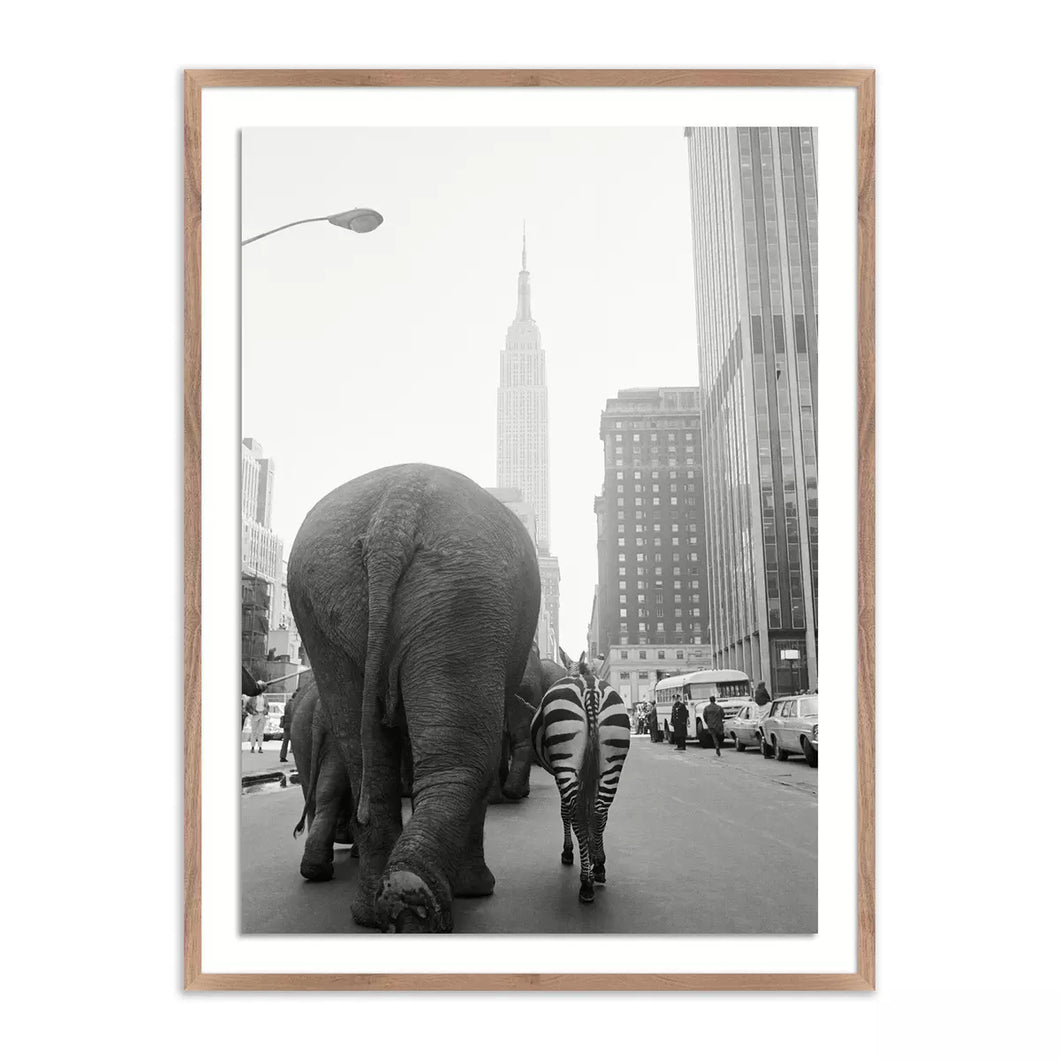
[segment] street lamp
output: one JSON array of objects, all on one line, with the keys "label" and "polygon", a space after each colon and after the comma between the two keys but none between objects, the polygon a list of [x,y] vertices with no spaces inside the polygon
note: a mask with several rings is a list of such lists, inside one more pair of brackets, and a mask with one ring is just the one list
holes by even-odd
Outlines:
[{"label": "street lamp", "polygon": [[355,208],[340,213],[319,217],[309,218],[289,223],[278,227],[242,241],[243,246],[280,230],[302,224],[320,221],[327,221],[337,226],[359,233],[367,233],[376,229],[383,221],[382,215],[373,209],[367,208]]}]

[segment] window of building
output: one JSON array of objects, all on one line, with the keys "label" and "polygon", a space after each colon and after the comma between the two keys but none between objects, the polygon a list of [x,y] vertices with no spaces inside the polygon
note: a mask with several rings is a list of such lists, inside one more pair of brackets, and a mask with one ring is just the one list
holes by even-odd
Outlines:
[{"label": "window of building", "polygon": [[689,557],[690,561],[698,561],[698,553],[694,552],[690,552]]},{"label": "window of building", "polygon": [[626,572],[625,567],[620,567],[619,566],[618,571],[619,576],[623,576]]},{"label": "window of building", "polygon": [[665,624],[662,622],[658,622],[656,628],[656,632],[664,632],[665,628]]},{"label": "window of building", "polygon": [[[647,654],[646,650],[640,650],[638,653],[640,659],[647,660]],[[644,624],[641,624],[641,630],[645,629]]]},{"label": "window of building", "polygon": [[619,608],[619,617],[623,618],[627,617],[627,608]]},{"label": "window of building", "polygon": [[683,625],[680,621],[675,624],[675,631],[680,634],[683,630]]},{"label": "window of building", "polygon": [[666,654],[665,650],[658,650],[657,655],[657,659],[663,660],[666,658]]},{"label": "window of building", "polygon": [[675,608],[674,613],[675,618],[681,618],[683,613],[681,608]]},{"label": "window of building", "polygon": [[639,632],[643,633],[647,631],[646,623],[642,622],[639,625]]},{"label": "window of building", "polygon": [[677,564],[680,560],[680,553],[674,552],[676,553],[672,553],[672,562]]},{"label": "window of building", "polygon": [[685,433],[685,438],[686,442],[690,442],[693,441],[693,437],[692,433],[688,432]]},{"label": "window of building", "polygon": [[623,580],[619,580],[618,585],[619,589],[622,590],[626,588],[626,582]]},{"label": "window of building", "polygon": [[619,553],[618,556],[618,560],[620,563],[625,561],[626,558],[625,553]]},{"label": "window of building", "polygon": [[674,546],[678,546],[680,543],[680,538],[678,537],[673,537],[671,542],[673,547]]},{"label": "window of building", "polygon": [[638,678],[642,681],[646,681],[648,678],[648,673],[643,671],[638,673]]},{"label": "window of building", "polygon": [[617,541],[619,547],[620,546],[621,547],[625,545],[625,539],[621,537],[619,537]]},{"label": "window of building", "polygon": [[[620,671],[620,680],[629,680],[630,676],[630,671]],[[626,653],[623,653],[624,658]]]},{"label": "window of building", "polygon": [[[684,654],[683,650],[679,649],[676,652],[676,658],[680,660],[680,659],[684,659]],[[680,628],[680,626],[677,627]]]},{"label": "window of building", "polygon": [[645,561],[645,553],[637,553],[636,558],[638,563]]},{"label": "window of building", "polygon": [[624,660],[629,658],[628,657],[628,651],[620,651],[620,659]]},{"label": "window of building", "polygon": [[661,547],[661,538],[657,537],[652,540],[654,541],[653,542],[655,547]]}]

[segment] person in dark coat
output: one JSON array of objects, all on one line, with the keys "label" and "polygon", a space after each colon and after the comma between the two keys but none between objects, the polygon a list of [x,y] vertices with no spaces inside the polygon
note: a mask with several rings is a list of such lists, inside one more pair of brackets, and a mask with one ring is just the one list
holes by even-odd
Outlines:
[{"label": "person in dark coat", "polygon": [[771,701],[771,697],[763,682],[760,681],[757,686],[753,697],[756,704],[760,706],[765,706]]},{"label": "person in dark coat", "polygon": [[709,701],[704,713],[707,729],[713,741],[716,755],[720,757],[721,753],[720,749],[724,738],[724,710],[716,701],[715,696],[710,696]]},{"label": "person in dark coat", "polygon": [[687,728],[689,717],[688,709],[683,700],[679,697],[674,704],[671,717],[671,726],[673,730],[676,749],[684,751],[686,747]]},{"label": "person in dark coat", "polygon": [[656,702],[652,701],[647,715],[649,733],[651,742],[659,742],[659,729]]},{"label": "person in dark coat", "polygon": [[279,758],[280,762],[287,762],[287,753],[290,741],[291,729],[293,717],[293,712],[292,707],[294,699],[294,695],[290,695],[286,702],[282,719],[282,730],[283,734],[282,739]]}]

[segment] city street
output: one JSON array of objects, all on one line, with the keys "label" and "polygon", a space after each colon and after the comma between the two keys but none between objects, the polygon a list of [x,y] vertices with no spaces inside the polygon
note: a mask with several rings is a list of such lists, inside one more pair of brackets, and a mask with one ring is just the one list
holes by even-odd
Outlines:
[{"label": "city street", "polygon": [[[579,905],[577,868],[560,865],[562,834],[555,783],[541,768],[533,769],[531,797],[518,803],[490,806],[486,824],[486,859],[497,878],[496,892],[488,898],[457,900],[454,910],[455,931],[462,933],[510,932],[725,933],[814,933],[817,925],[817,772],[798,757],[782,763],[725,747],[721,758],[691,742],[685,752],[635,736],[605,834],[608,880],[592,905]],[[335,879],[325,884],[308,884],[298,874],[302,843],[291,836],[303,804],[299,785],[245,784],[241,801],[242,931],[249,933],[359,932],[348,912],[358,863],[337,847]],[[262,755],[243,753],[244,772],[278,770],[278,743],[270,743]]]}]

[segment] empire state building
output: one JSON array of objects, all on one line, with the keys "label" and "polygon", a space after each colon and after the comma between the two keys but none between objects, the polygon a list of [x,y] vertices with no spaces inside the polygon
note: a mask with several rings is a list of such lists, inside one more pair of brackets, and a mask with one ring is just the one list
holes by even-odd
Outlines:
[{"label": "empire state building", "polygon": [[[557,560],[550,555],[550,509],[548,403],[545,351],[541,347],[540,331],[531,314],[530,293],[530,275],[527,269],[526,242],[524,229],[516,315],[507,331],[505,347],[500,354],[500,377],[498,391],[497,443],[497,487],[517,490],[533,512],[542,583],[542,611],[548,615],[554,638],[558,629],[559,570]],[[543,655],[549,653],[543,629],[539,628],[539,647]]]}]

